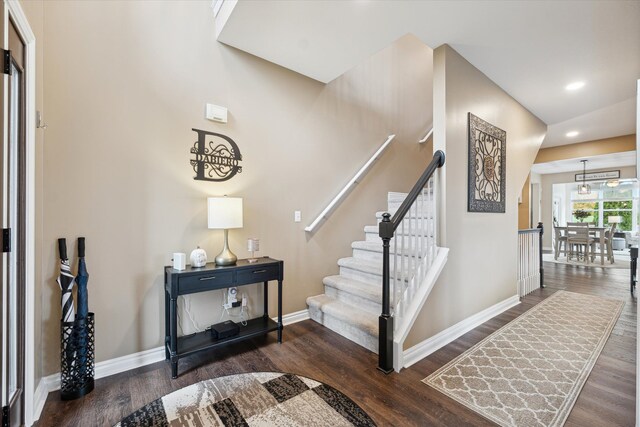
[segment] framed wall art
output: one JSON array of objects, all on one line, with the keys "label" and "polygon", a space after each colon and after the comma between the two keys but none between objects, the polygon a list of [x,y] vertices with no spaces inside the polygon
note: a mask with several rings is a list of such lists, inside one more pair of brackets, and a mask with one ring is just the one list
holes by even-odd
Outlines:
[{"label": "framed wall art", "polygon": [[468,212],[482,212],[505,213],[506,175],[506,132],[468,112],[468,149],[469,153],[468,168]]}]

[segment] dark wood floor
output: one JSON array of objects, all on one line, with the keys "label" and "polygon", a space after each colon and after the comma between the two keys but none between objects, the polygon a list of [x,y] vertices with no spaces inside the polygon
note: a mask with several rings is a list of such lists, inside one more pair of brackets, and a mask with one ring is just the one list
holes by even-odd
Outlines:
[{"label": "dark wood floor", "polygon": [[195,355],[179,362],[179,379],[171,380],[169,364],[161,362],[132,371],[97,380],[95,390],[87,396],[76,401],[62,402],[58,391],[50,394],[37,426],[111,426],[134,410],[170,392],[202,380],[231,374],[258,371],[278,371],[295,373],[324,382],[342,391],[360,405],[380,426],[486,426],[492,423],[422,383],[422,379],[443,365],[542,300],[560,289],[622,299],[626,304],[614,330],[585,385],[567,421],[566,426],[633,426],[635,417],[636,302],[628,292],[628,270],[588,268],[545,263],[545,279],[547,288],[527,296],[521,304],[494,318],[401,373],[386,376],[376,370],[377,356],[312,321],[304,321],[285,328],[283,345],[278,345],[273,335],[229,347],[215,354],[209,353]]}]

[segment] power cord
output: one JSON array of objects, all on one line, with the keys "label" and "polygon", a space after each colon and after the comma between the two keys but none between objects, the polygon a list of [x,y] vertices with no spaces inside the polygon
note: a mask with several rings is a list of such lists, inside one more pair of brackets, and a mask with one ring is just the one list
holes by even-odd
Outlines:
[{"label": "power cord", "polygon": [[182,327],[183,320],[180,314],[180,310],[177,311],[177,321],[178,327],[183,337],[184,336],[189,336],[194,335],[199,332],[202,332],[202,329],[198,326],[190,312],[191,308],[191,300],[183,296],[178,298],[183,301],[183,310],[187,315],[196,331],[190,334],[185,335],[183,325]]},{"label": "power cord", "polygon": [[247,326],[247,322],[249,314],[247,299],[243,293],[242,300],[241,309],[239,314],[233,314],[229,311],[228,296],[228,292],[222,289],[223,295],[223,311],[221,312],[220,321],[222,321],[226,313],[229,318],[240,318],[240,322],[242,326]]}]

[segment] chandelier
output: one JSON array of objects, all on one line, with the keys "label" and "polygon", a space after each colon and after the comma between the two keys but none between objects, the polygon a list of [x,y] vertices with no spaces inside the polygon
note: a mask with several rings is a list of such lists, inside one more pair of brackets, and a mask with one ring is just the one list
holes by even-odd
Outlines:
[{"label": "chandelier", "polygon": [[586,195],[591,194],[591,186],[585,182],[586,180],[586,162],[589,160],[580,160],[583,164],[583,169],[582,182],[578,187],[578,194],[582,195]]}]

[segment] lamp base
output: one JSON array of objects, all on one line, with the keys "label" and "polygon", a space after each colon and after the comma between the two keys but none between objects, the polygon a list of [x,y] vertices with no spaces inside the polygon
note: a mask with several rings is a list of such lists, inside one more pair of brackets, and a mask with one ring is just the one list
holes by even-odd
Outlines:
[{"label": "lamp base", "polygon": [[232,265],[236,264],[237,256],[229,249],[228,242],[228,231],[226,228],[224,231],[224,247],[220,254],[216,255],[215,262],[216,265],[225,266]]},{"label": "lamp base", "polygon": [[232,265],[236,264],[237,260],[237,256],[230,251],[222,251],[215,259],[215,263],[216,265],[225,266]]}]

